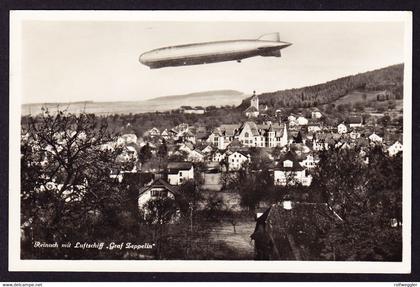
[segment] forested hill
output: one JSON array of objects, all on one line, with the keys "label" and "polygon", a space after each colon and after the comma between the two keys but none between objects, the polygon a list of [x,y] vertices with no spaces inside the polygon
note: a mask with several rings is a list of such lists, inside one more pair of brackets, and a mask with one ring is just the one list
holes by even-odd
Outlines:
[{"label": "forested hill", "polygon": [[[387,91],[396,99],[402,99],[403,95],[403,64],[399,64],[380,69],[341,78],[317,85],[294,89],[283,90],[269,93],[264,93],[259,95],[259,100],[260,104],[266,105],[272,108],[297,107],[309,107],[321,105],[333,102],[353,91]],[[243,101],[239,107],[245,110],[249,105],[249,97]]]}]

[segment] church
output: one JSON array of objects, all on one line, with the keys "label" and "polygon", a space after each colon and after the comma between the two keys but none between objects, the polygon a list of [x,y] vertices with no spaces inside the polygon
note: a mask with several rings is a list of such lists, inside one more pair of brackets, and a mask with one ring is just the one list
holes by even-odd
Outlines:
[{"label": "church", "polygon": [[255,118],[259,116],[259,103],[258,94],[257,96],[254,90],[253,95],[250,101],[250,106],[244,111],[245,115],[249,118]]}]

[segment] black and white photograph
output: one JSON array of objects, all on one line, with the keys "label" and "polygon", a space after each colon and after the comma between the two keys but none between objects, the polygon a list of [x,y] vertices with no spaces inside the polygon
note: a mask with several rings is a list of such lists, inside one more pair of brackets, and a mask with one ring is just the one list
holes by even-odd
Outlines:
[{"label": "black and white photograph", "polygon": [[185,271],[333,272],[410,273],[411,190],[411,14],[407,12],[341,12],[125,11],[11,11],[10,182],[10,237],[9,252],[12,269],[31,271]]}]

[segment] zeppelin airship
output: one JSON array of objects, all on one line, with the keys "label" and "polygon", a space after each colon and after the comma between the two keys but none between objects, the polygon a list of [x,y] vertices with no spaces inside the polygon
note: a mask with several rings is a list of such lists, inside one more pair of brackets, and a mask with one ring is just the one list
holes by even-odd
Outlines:
[{"label": "zeppelin airship", "polygon": [[263,35],[257,39],[220,41],[189,44],[159,48],[140,54],[139,61],[152,69],[175,66],[194,65],[230,61],[236,61],[241,62],[242,59],[256,56],[273,57],[281,57],[280,50],[293,44],[280,41],[279,33],[272,33]]}]

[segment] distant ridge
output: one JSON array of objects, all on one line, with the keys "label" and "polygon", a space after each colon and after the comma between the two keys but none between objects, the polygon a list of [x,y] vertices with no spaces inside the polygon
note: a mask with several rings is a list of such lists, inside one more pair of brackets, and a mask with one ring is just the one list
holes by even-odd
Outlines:
[{"label": "distant ridge", "polygon": [[247,95],[241,92],[233,90],[215,90],[211,91],[206,91],[181,95],[166,96],[140,101],[126,101],[104,102],[83,101],[66,103],[44,103],[22,104],[22,115],[26,115],[30,114],[34,115],[42,113],[42,107],[45,107],[52,111],[59,109],[64,109],[71,113],[78,113],[83,112],[90,113],[94,113],[98,115],[125,114],[131,114],[153,112],[159,111],[159,112],[177,109],[184,105],[193,106],[214,106],[218,107],[228,105],[238,106]]},{"label": "distant ridge", "polygon": [[226,96],[239,96],[243,95],[243,93],[235,90],[214,90],[212,91],[208,91],[192,93],[187,94],[183,95],[175,95],[153,98],[146,101],[152,101],[171,100],[175,100],[186,99],[184,100],[191,99],[195,99],[212,96],[217,96],[221,97]]}]

